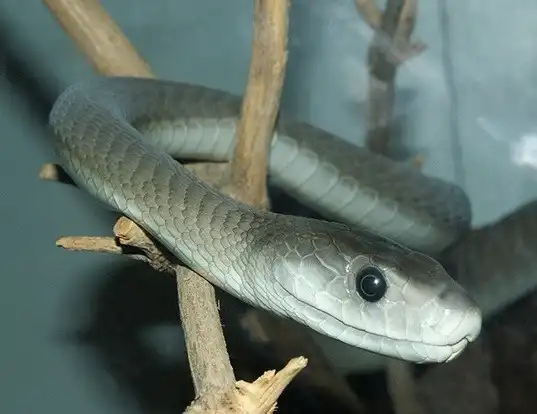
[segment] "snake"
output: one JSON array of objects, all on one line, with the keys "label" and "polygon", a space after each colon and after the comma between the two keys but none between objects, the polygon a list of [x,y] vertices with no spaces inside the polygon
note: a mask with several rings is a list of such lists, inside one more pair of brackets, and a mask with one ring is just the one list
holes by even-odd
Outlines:
[{"label": "snake", "polygon": [[77,186],[106,206],[134,220],[182,263],[216,286],[248,304],[302,324],[316,332],[356,348],[418,364],[450,362],[481,334],[482,312],[472,295],[454,280],[434,255],[448,248],[469,225],[471,218],[469,200],[455,184],[425,175],[406,164],[396,162],[349,143],[317,127],[278,116],[271,141],[268,167],[270,179],[286,192],[323,214],[323,219],[278,213],[244,204],[216,190],[187,169],[178,159],[230,160],[234,150],[243,97],[225,91],[175,81],[129,77],[99,76],[72,84],[59,95],[49,115],[58,162]]}]

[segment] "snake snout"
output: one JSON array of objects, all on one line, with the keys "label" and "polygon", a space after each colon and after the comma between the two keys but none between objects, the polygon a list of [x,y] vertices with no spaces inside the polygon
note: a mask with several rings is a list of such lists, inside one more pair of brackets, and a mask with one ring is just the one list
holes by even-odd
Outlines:
[{"label": "snake snout", "polygon": [[447,342],[453,344],[457,344],[463,341],[470,343],[476,340],[481,331],[482,325],[482,316],[479,308],[475,307],[474,308],[468,309],[460,319],[459,325],[447,336]]},{"label": "snake snout", "polygon": [[481,331],[482,325],[482,314],[480,309],[472,297],[458,285],[448,287],[439,295],[440,307],[441,311],[439,315],[438,323],[432,326],[437,335],[439,334],[445,344],[452,345],[463,343],[470,343],[476,340]]}]

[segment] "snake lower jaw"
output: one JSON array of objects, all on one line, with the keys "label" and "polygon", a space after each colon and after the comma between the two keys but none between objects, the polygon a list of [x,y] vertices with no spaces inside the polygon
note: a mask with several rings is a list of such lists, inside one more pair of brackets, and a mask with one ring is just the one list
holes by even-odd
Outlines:
[{"label": "snake lower jaw", "polygon": [[457,349],[443,362],[447,363],[452,361],[459,357],[469,344],[471,343],[469,339],[465,338],[453,346],[453,347]]},{"label": "snake lower jaw", "polygon": [[344,335],[335,335],[324,332],[324,334],[352,346],[387,357],[402,360],[407,362],[421,365],[428,364],[438,364],[450,362],[454,360],[473,342],[477,339],[476,331],[470,333],[466,336],[455,342],[450,343],[448,342],[442,344],[388,337],[378,335],[358,329],[346,330]]}]

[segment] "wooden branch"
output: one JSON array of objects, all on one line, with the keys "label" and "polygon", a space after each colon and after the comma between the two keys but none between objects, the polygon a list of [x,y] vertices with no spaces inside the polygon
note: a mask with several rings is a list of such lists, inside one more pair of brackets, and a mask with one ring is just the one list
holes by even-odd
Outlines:
[{"label": "wooden branch", "polygon": [[418,397],[417,387],[413,372],[413,366],[405,361],[394,359],[390,359],[387,364],[386,373],[388,391],[390,395],[394,409],[396,414],[427,414]]},{"label": "wooden branch", "polygon": [[[399,0],[397,2],[389,3],[389,0],[384,13],[382,11],[376,4],[375,0],[355,0],[357,9],[366,23],[375,31],[381,29],[383,18],[395,11],[401,3]],[[412,33],[414,27],[415,19],[417,12],[418,0],[403,0],[402,9],[399,13],[400,13],[396,31],[396,38],[408,41]]]},{"label": "wooden branch", "polygon": [[230,398],[223,397],[218,411],[214,411],[214,405],[203,399],[194,402],[185,412],[189,414],[214,413],[249,413],[254,414],[273,413],[276,409],[276,404],[275,402],[294,377],[303,370],[307,363],[306,359],[302,357],[294,358],[281,370],[277,373],[273,370],[266,372],[252,383],[241,381],[236,382],[236,393]]},{"label": "wooden branch", "polygon": [[[268,371],[252,383],[242,381],[234,382],[230,389],[223,388],[221,375],[212,376],[215,371],[220,372],[221,354],[207,356],[207,350],[197,338],[213,339],[221,335],[220,341],[224,340],[220,324],[211,323],[211,320],[219,320],[218,312],[212,305],[212,297],[204,298],[197,295],[206,290],[198,286],[205,280],[196,274],[178,266],[173,256],[163,252],[162,250],[142,228],[127,218],[121,217],[114,227],[115,237],[65,237],[58,240],[57,245],[70,250],[87,251],[98,251],[116,254],[129,254],[132,258],[146,262],[158,271],[175,275],[182,280],[178,284],[178,292],[181,309],[187,309],[191,312],[199,313],[202,317],[197,325],[191,328],[185,340],[193,343],[187,344],[194,384],[198,393],[197,397],[185,411],[187,413],[206,413],[210,412],[233,413],[272,413],[275,409],[277,400],[286,387],[307,364],[307,359],[303,357],[292,358],[283,369],[276,373],[274,370]],[[225,352],[225,348],[216,348],[216,352]]]},{"label": "wooden branch", "polygon": [[380,154],[387,155],[389,144],[390,132],[395,94],[395,82],[396,68],[392,54],[392,46],[394,36],[404,0],[388,0],[386,12],[382,16],[380,28],[376,32],[368,52],[369,80],[368,121],[368,129],[366,137],[366,147],[372,151]]},{"label": "wooden branch", "polygon": [[367,412],[366,408],[346,379],[334,372],[333,368],[320,347],[312,339],[310,329],[293,321],[276,317],[269,313],[252,309],[241,320],[242,326],[247,328],[257,342],[269,345],[280,361],[284,361],[291,356],[300,353],[308,358],[308,369],[302,373],[301,379],[310,389],[321,390],[327,396],[337,403],[338,407],[346,412],[359,414]]},{"label": "wooden branch", "polygon": [[[198,398],[211,400],[210,408],[216,408],[220,406],[220,394],[228,393],[235,382],[235,379],[227,351],[225,339],[220,321],[219,311],[215,303],[215,297],[214,288],[208,289],[206,280],[195,273],[185,268],[178,268],[176,273],[178,296],[178,302],[181,314],[186,311],[197,316],[195,324],[190,325],[188,335],[185,330],[185,343],[194,386]],[[213,341],[219,345],[218,347],[208,346],[202,341]]]},{"label": "wooden branch", "polygon": [[[422,52],[426,46],[420,42],[411,44],[410,39],[414,26],[417,9],[417,0],[387,0],[386,11],[379,16],[380,20],[364,17],[374,30],[375,34],[368,51],[369,83],[368,118],[368,129],[366,139],[366,145],[368,149],[379,154],[388,155],[395,93],[395,82],[397,67],[412,57]],[[364,16],[364,8],[368,10],[375,7],[372,1],[357,1],[358,8]]]},{"label": "wooden branch", "polygon": [[[416,17],[418,9],[418,0],[405,0],[403,7],[400,13],[399,22],[395,32],[395,41],[396,45],[399,44],[399,49],[405,48],[405,45],[409,45],[411,43],[410,41],[415,25]],[[420,45],[419,41],[414,47],[414,48],[418,45]]]},{"label": "wooden branch", "polygon": [[287,41],[289,0],[274,1],[266,0],[255,0],[255,22],[251,63],[248,82],[243,100],[241,121],[237,129],[237,142],[234,153],[234,161],[232,165],[232,175],[233,183],[236,187],[236,198],[246,203],[262,208],[268,208],[268,202],[266,182],[268,173],[267,168],[270,143],[273,134],[275,121],[279,108],[280,99],[287,59]]},{"label": "wooden branch", "polygon": [[[133,254],[133,258],[145,257],[151,265],[162,271],[176,270],[181,317],[186,337],[187,350],[197,397],[187,412],[205,412],[217,409],[221,412],[244,412],[245,407],[253,407],[249,412],[273,412],[277,399],[287,384],[305,367],[307,360],[303,358],[291,360],[286,368],[276,375],[272,374],[266,375],[247,387],[245,382],[236,383],[223,336],[213,287],[201,277],[174,264],[164,250],[153,243],[136,224],[125,218],[121,218],[114,228],[117,243],[128,241],[128,245],[138,249],[144,254]],[[244,200],[248,197],[266,205],[266,192],[264,184],[259,191],[260,173],[266,181],[266,158],[262,161],[256,156],[256,165],[249,160],[252,155],[249,151],[262,152],[263,145],[254,139],[260,138],[267,148],[264,152],[265,158],[268,151],[268,138],[264,138],[272,128],[277,110],[287,53],[286,49],[288,0],[256,0],[256,23],[251,75],[250,79],[255,84],[248,87],[237,145],[237,158],[233,163],[234,178]],[[44,0],[65,30],[74,40],[95,68],[103,75],[115,75],[153,77],[150,67],[139,55],[111,18],[96,0]],[[126,249],[115,247],[111,240],[79,238],[75,240],[63,238],[59,241],[65,247],[121,253]],[[272,46],[269,55],[258,51],[268,45]],[[268,60],[269,64],[272,71],[264,70]],[[242,190],[246,186],[254,197]]]},{"label": "wooden branch", "polygon": [[66,33],[74,40],[76,44],[96,70],[103,75],[120,76],[154,77],[150,67],[142,58],[123,33],[119,27],[97,0],[42,0],[52,12]]},{"label": "wooden branch", "polygon": [[374,0],[355,0],[357,8],[365,22],[372,28],[377,29],[380,25],[382,15],[382,11],[377,6]]},{"label": "wooden branch", "polygon": [[[255,23],[252,56],[248,83],[243,101],[241,122],[237,129],[237,139],[232,166],[232,187],[231,192],[236,199],[259,208],[268,209],[267,182],[270,142],[273,135],[275,121],[278,111],[287,58],[287,49],[288,1],[255,0]],[[251,309],[246,315],[242,323],[253,335],[261,336],[265,342],[269,342],[279,355],[287,359],[299,353],[308,357],[308,370],[303,374],[309,386],[324,390],[337,400],[351,412],[360,413],[364,411],[364,407],[344,379],[335,375],[322,351],[313,341],[308,328],[293,321],[277,317],[259,309]],[[283,337],[282,332],[290,332]]]}]

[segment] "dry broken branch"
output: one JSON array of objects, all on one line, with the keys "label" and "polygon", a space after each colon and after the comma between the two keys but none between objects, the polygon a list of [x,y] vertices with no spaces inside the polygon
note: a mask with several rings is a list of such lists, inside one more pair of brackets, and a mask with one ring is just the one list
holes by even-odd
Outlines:
[{"label": "dry broken branch", "polygon": [[[194,339],[190,347],[189,358],[198,365],[192,367],[193,380],[200,391],[196,399],[185,412],[192,413],[204,413],[217,411],[224,413],[270,413],[274,411],[277,400],[286,387],[307,364],[307,359],[302,357],[291,359],[285,367],[277,373],[273,370],[266,372],[252,383],[237,381],[231,389],[221,389],[218,377],[210,377],[215,370],[211,365],[218,362],[220,355],[214,355],[207,359],[206,348],[196,349],[201,343]],[[117,254],[124,254],[129,251],[134,252],[131,257],[146,262],[159,271],[178,275],[176,276],[184,279],[178,286],[181,307],[203,315],[204,320],[219,320],[219,315],[212,306],[206,306],[212,302],[197,295],[200,290],[197,286],[203,279],[192,272],[179,273],[187,269],[179,268],[172,257],[162,253],[162,249],[158,246],[143,229],[125,217],[119,219],[114,228],[115,237],[66,237],[58,240],[57,244],[65,249],[84,251],[98,251]],[[190,329],[187,340],[200,337],[207,338],[222,335],[220,324],[209,324],[209,328],[217,330],[208,334],[208,327],[205,322]],[[211,380],[217,380],[217,384],[211,384]],[[200,387],[208,387],[206,392]]]},{"label": "dry broken branch", "polygon": [[[388,33],[393,33],[387,37],[393,37],[396,43],[407,43],[408,45],[415,23],[415,17],[417,13],[418,0],[407,0],[387,1],[386,9],[384,13],[376,4],[375,0],[355,0],[357,9],[366,23],[375,31],[384,30],[383,24],[388,24],[393,25],[395,30],[392,32],[388,26]],[[396,18],[392,23],[389,22],[392,16]]]},{"label": "dry broken branch", "polygon": [[[414,26],[417,9],[417,0],[387,0],[384,14],[377,9],[373,1],[363,1],[357,0],[357,7],[368,24],[376,31],[368,51],[369,87],[366,145],[371,151],[388,156],[395,92],[395,79],[398,66],[424,50],[425,46],[420,42],[412,43],[410,39]],[[375,13],[368,11],[375,9]]]}]

